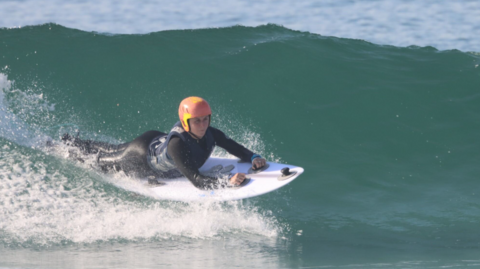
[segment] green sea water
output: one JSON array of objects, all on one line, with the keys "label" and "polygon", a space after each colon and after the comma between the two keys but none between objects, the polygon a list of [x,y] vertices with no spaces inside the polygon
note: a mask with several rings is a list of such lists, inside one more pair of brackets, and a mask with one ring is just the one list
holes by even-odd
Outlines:
[{"label": "green sea water", "polygon": [[[479,194],[480,154],[480,58],[476,52],[440,51],[432,47],[397,47],[294,31],[275,25],[194,30],[177,30],[138,35],[114,35],[74,30],[53,23],[16,29],[0,29],[0,268],[138,268],[169,267],[219,268],[232,267],[277,268],[408,268],[473,267],[480,265],[480,201]],[[302,166],[306,173],[279,191],[248,200],[225,203],[191,204],[157,200],[131,192],[132,180],[120,175],[105,175],[91,168],[92,163],[78,164],[67,158],[68,148],[53,153],[43,146],[48,138],[57,141],[64,132],[80,132],[80,137],[117,143],[129,141],[147,130],[168,131],[177,120],[177,107],[182,98],[194,95],[208,99],[213,111],[212,125],[269,160]]]}]

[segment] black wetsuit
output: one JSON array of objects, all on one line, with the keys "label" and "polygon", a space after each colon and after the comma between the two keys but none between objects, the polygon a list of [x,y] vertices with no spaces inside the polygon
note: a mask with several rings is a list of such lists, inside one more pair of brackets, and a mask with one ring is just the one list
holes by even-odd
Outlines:
[{"label": "black wetsuit", "polygon": [[152,130],[144,133],[132,141],[127,143],[117,145],[104,142],[89,140],[84,140],[72,137],[67,134],[63,136],[62,140],[66,143],[79,148],[83,154],[97,154],[97,162],[104,171],[108,171],[112,170],[117,171],[124,171],[127,175],[140,178],[152,176],[158,177],[158,174],[153,171],[147,161],[148,149],[149,145],[154,138],[166,134],[161,132]]},{"label": "black wetsuit", "polygon": [[[190,139],[184,141],[178,137],[174,136],[168,141],[168,154],[173,160],[177,170],[187,178],[198,188],[206,189],[211,188],[215,188],[219,184],[217,177],[208,176],[201,174],[198,169],[203,165],[210,156],[210,152],[207,148],[207,136],[209,131],[213,138],[214,144],[224,149],[229,153],[239,158],[245,162],[250,162],[253,156],[259,156],[244,147],[228,137],[221,131],[213,127],[209,127],[206,135],[201,139],[194,139],[188,134],[184,135]],[[203,150],[192,155],[192,149],[188,142],[188,140],[193,140],[193,143],[198,143]]]},{"label": "black wetsuit", "polygon": [[[77,147],[85,154],[97,154],[97,162],[103,170],[123,171],[130,176],[143,178],[147,177],[164,178],[178,177],[183,175],[191,181],[196,187],[204,189],[216,188],[219,183],[217,178],[200,174],[199,169],[205,162],[210,157],[211,151],[206,150],[207,139],[206,135],[200,140],[194,139],[195,143],[205,150],[193,156],[190,146],[183,140],[178,137],[172,136],[167,145],[168,155],[173,159],[176,169],[167,173],[153,169],[148,160],[147,156],[156,154],[152,152],[155,145],[152,141],[168,135],[161,132],[152,130],[146,132],[130,142],[118,145],[89,140],[82,140],[78,138],[73,138],[67,134],[61,139],[66,143]],[[223,148],[233,155],[239,157],[242,161],[251,162],[251,157],[258,156],[252,152],[228,137],[221,131],[213,127],[209,127],[210,134],[213,136],[214,144]]]}]

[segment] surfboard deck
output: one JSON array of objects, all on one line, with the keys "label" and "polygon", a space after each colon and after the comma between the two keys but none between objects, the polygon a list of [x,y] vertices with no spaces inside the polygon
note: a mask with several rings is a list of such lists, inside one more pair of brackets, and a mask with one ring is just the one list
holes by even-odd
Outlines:
[{"label": "surfboard deck", "polygon": [[[212,190],[202,190],[195,187],[188,179],[184,177],[172,179],[159,179],[160,185],[150,187],[151,194],[154,198],[163,200],[186,201],[184,202],[207,200],[224,201],[244,199],[253,197],[265,194],[280,188],[290,183],[303,173],[303,168],[291,165],[267,162],[268,166],[265,170],[257,172],[251,171],[251,163],[243,163],[236,159],[230,159],[224,158],[210,157],[203,166],[199,169],[201,173],[211,173],[213,168],[217,170],[225,168],[232,174],[239,173],[245,173],[250,180],[245,182],[239,187],[229,187]],[[288,168],[290,174],[282,176],[281,169]]]}]

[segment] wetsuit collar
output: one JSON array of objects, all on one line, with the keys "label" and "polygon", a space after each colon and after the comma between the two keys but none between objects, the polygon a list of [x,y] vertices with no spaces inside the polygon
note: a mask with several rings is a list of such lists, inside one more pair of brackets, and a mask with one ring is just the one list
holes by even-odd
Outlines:
[{"label": "wetsuit collar", "polygon": [[189,131],[188,133],[197,140],[197,143],[200,143],[198,142],[202,139],[200,138],[191,132]]}]

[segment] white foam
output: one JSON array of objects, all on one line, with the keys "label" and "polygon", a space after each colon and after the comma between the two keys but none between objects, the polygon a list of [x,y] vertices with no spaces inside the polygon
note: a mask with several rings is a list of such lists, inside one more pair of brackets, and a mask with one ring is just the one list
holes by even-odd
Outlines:
[{"label": "white foam", "polygon": [[12,140],[20,136],[19,133],[22,133],[22,129],[24,130],[26,129],[25,125],[18,121],[16,116],[8,110],[7,104],[5,100],[4,93],[10,91],[12,87],[13,82],[9,80],[5,74],[0,73],[0,127],[1,125],[0,132],[0,136]]},{"label": "white foam", "polygon": [[[20,243],[29,242],[42,245],[55,244],[66,240],[77,243],[87,243],[120,239],[133,240],[169,239],[175,237],[202,238],[215,238],[225,234],[243,232],[272,237],[280,233],[282,229],[273,216],[260,212],[255,206],[245,206],[241,202],[188,204],[148,200],[144,197],[118,191],[107,191],[110,187],[103,176],[67,163],[58,165],[59,160],[34,150],[30,152],[20,151],[7,143],[0,151],[0,208],[0,229],[6,234],[2,240],[7,243]],[[140,184],[128,179],[117,178],[121,183]]]},{"label": "white foam", "polygon": [[11,88],[12,82],[8,80],[8,77],[4,74],[0,73],[0,90],[9,89]]},{"label": "white foam", "polygon": [[49,104],[42,93],[38,94],[28,91],[24,92],[14,88],[14,82],[9,80],[5,74],[0,73],[0,136],[21,145],[32,147],[36,146],[45,142],[49,138],[41,133],[37,126],[31,126],[25,122],[26,118],[34,124],[38,122],[44,123],[48,118],[48,113],[54,110],[54,104]]}]

